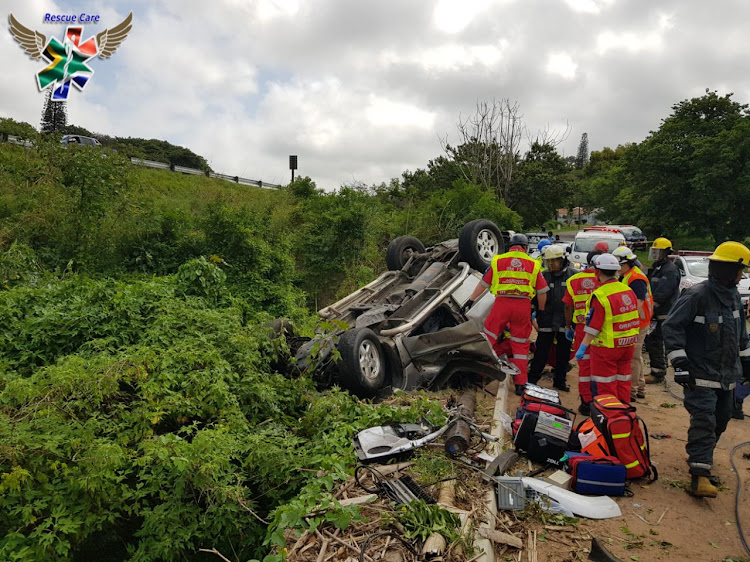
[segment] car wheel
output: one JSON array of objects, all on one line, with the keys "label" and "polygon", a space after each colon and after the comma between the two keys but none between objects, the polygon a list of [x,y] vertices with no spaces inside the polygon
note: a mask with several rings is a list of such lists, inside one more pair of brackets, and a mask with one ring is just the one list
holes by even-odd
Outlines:
[{"label": "car wheel", "polygon": [[341,375],[341,384],[351,392],[356,395],[363,398],[371,397],[384,387],[386,379],[386,359],[385,354],[376,334],[368,328],[356,328],[347,331],[339,338],[338,349],[341,356],[342,365],[339,371]]},{"label": "car wheel", "polygon": [[489,267],[493,256],[504,252],[504,240],[498,227],[491,221],[484,219],[477,219],[466,224],[459,235],[459,249],[461,257],[473,268],[483,272]]},{"label": "car wheel", "polygon": [[392,240],[387,247],[386,256],[386,263],[389,270],[394,271],[402,269],[409,259],[412,253],[420,253],[424,252],[425,248],[424,244],[417,238],[412,236],[401,236]]}]

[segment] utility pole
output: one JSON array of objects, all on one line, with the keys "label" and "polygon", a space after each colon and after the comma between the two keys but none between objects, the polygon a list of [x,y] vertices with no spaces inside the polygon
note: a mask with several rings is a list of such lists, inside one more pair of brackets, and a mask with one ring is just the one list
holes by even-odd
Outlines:
[{"label": "utility pole", "polygon": [[297,155],[290,155],[289,158],[289,168],[291,171],[291,182],[295,181],[294,180],[295,171],[298,167],[298,159]]}]

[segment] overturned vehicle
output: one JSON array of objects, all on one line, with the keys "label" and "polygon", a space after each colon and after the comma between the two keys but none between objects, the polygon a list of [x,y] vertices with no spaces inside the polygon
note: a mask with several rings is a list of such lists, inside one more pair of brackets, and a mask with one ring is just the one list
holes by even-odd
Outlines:
[{"label": "overturned vehicle", "polygon": [[387,270],[371,283],[318,312],[319,316],[333,329],[310,338],[301,338],[286,334],[293,357],[286,367],[290,374],[312,371],[315,379],[323,384],[338,384],[361,397],[372,397],[392,389],[440,388],[456,375],[504,380],[505,376],[517,371],[504,355],[498,358],[482,331],[482,324],[495,298],[487,292],[465,314],[461,309],[479,282],[494,255],[503,252],[511,232],[500,230],[492,221],[481,219],[466,223],[458,239],[444,241],[427,248],[414,236],[402,236],[390,241],[386,255]]}]

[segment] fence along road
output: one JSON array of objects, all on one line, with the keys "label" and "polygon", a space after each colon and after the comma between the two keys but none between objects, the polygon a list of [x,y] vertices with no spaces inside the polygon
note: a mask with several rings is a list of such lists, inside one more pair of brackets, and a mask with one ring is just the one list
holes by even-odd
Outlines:
[{"label": "fence along road", "polygon": [[[239,184],[256,186],[265,189],[281,189],[282,185],[264,182],[260,180],[255,180],[224,174],[204,171],[171,164],[132,157],[129,158],[132,164],[152,168],[172,171],[190,175],[203,175],[207,177],[225,180]],[[31,141],[22,139],[16,136],[3,133],[0,136],[0,142],[7,142],[20,145],[29,148],[34,145]]]}]

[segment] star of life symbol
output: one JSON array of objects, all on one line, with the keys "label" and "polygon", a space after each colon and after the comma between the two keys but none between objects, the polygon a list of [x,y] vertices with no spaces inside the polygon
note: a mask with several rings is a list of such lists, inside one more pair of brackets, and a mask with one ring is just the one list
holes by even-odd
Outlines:
[{"label": "star of life symbol", "polygon": [[66,101],[72,82],[81,92],[95,72],[86,63],[96,55],[103,59],[109,58],[126,37],[132,26],[132,12],[121,23],[81,42],[83,31],[83,26],[68,26],[62,43],[55,36],[47,40],[45,35],[25,27],[18,22],[12,14],[9,15],[11,33],[32,59],[44,58],[49,64],[37,73],[37,83],[40,91],[53,86],[52,101]]},{"label": "star of life symbol", "polygon": [[591,279],[584,279],[582,282],[582,287],[587,290],[591,289],[595,287],[595,282]]}]

